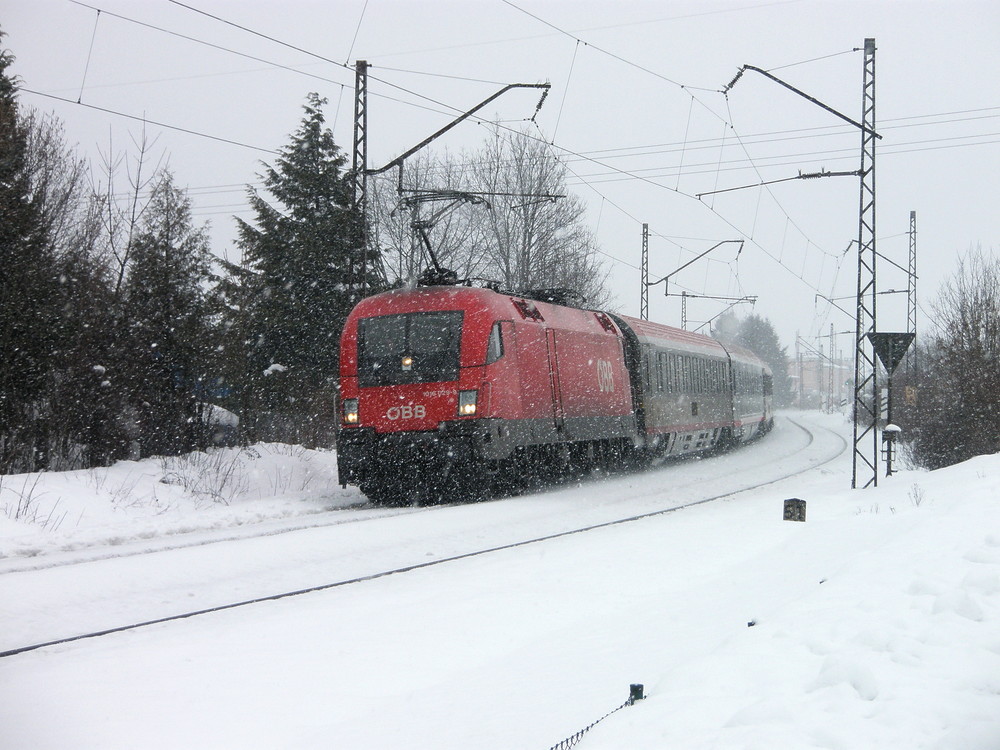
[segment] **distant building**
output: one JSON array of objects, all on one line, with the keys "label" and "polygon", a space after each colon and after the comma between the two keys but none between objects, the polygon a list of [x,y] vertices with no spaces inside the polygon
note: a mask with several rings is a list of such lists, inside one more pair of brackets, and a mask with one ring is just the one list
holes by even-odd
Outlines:
[{"label": "distant building", "polygon": [[831,362],[828,358],[812,355],[799,356],[798,362],[792,361],[788,363],[789,376],[791,384],[793,405],[799,408],[833,410],[837,409],[853,400],[853,363],[840,359]]}]

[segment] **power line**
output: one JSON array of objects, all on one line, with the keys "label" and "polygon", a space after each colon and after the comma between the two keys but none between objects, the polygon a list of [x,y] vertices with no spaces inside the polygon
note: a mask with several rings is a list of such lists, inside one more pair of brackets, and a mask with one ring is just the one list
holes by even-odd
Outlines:
[{"label": "power line", "polygon": [[349,65],[357,39],[368,5],[368,0],[365,0],[355,31],[345,62],[345,65]]},{"label": "power line", "polygon": [[586,42],[575,35],[520,7],[509,0],[501,0],[507,5],[558,32],[575,40],[580,43],[629,66],[633,67],[682,89],[690,88],[668,77],[593,44]]},{"label": "power line", "polygon": [[[751,145],[767,144],[814,138],[838,137],[851,135],[853,131],[841,126],[822,126],[751,134],[743,136],[744,143]],[[684,142],[674,142],[620,147],[590,151],[586,153],[606,159],[615,158],[628,158],[678,152],[684,148]],[[898,129],[958,123],[1000,117],[1000,111],[995,114],[926,122],[895,125],[880,125],[880,130],[887,131]],[[716,137],[687,141],[686,150],[700,150],[713,149],[719,147],[720,139]],[[942,115],[925,115],[879,121],[883,123],[920,118],[938,117]],[[823,130],[833,131],[825,133],[815,133]],[[634,153],[620,153],[626,151],[634,151]],[[1000,108],[991,108],[995,112]],[[784,136],[774,138],[768,136]]]},{"label": "power line", "polygon": [[[661,188],[670,190],[676,194],[685,196],[693,199],[693,196],[689,195],[678,190],[661,185],[650,179],[637,174],[640,170],[635,170],[631,171],[613,168],[609,165],[603,163],[597,159],[586,155],[582,153],[577,153],[565,148],[561,146],[556,146],[553,144],[548,144],[554,147],[560,149],[563,153],[574,156],[577,160],[588,161],[611,170],[605,174],[609,174],[621,175],[620,179],[637,179],[643,181]],[[596,50],[613,58],[623,63],[637,68],[649,74],[678,86],[683,89],[693,88],[695,87],[687,87],[665,76],[659,74],[640,65],[638,65],[620,56],[590,44],[580,39],[574,35],[560,29],[530,13],[525,12],[512,3],[505,0],[506,4],[530,16],[543,23],[545,23],[563,34],[575,39],[579,46],[580,42],[586,46],[592,46]],[[259,33],[238,24],[234,24],[211,14],[205,13],[175,0],[171,0],[175,4],[187,8],[196,12],[202,13],[218,20],[262,37],[279,44],[282,44],[305,54],[308,54],[335,65],[342,67],[347,67],[337,62],[323,57],[286,43],[264,34]],[[183,128],[178,128],[151,121],[145,118],[141,118],[143,122],[148,122],[179,131],[207,137],[224,142],[256,149],[258,147],[249,146],[234,141],[230,141],[226,139],[216,137]],[[401,86],[397,86],[386,81],[373,77],[374,79],[405,92],[409,94],[434,103],[454,111],[458,111],[458,108],[452,107],[449,105],[437,102],[430,98]],[[607,200],[607,197],[602,194],[593,187],[593,183],[588,181],[589,176],[581,176],[570,170],[571,173],[578,179],[593,190],[604,199]],[[607,201],[609,202],[626,216],[634,221],[639,222],[637,218],[612,201]],[[126,117],[132,117],[132,119],[141,119],[110,110],[104,110],[98,107],[92,107],[92,105],[80,105],[83,106],[89,106],[95,109]],[[230,50],[208,43],[211,46],[215,46],[216,48],[242,55],[234,50]],[[286,66],[277,65],[276,67],[281,67],[296,72],[302,73],[303,72]],[[626,262],[615,258],[603,252],[603,254],[610,258],[619,262]],[[343,86],[344,85],[330,79],[322,79],[339,85]],[[252,59],[256,59],[262,62],[267,62],[259,58],[243,55]],[[411,106],[421,106],[410,102],[402,102]],[[278,153],[264,149],[258,149],[256,150],[266,151],[269,153]],[[712,113],[720,119],[724,119],[716,113]],[[712,209],[711,210],[721,218],[725,219]],[[695,97],[691,96],[693,101],[698,101]],[[636,267],[629,263],[626,263],[627,266]],[[810,61],[803,61],[803,63],[792,63],[795,64],[802,64]],[[399,72],[406,72],[398,69],[393,69]],[[563,159],[563,163],[569,161],[569,159]],[[750,163],[756,168],[751,158]],[[84,5],[84,3],[76,2],[80,5]],[[965,145],[978,145],[976,144],[962,144]],[[754,242],[753,244],[760,246],[758,243]],[[29,92],[38,94],[41,92]],[[274,64],[268,62],[269,66]],[[321,78],[318,75],[313,77]],[[43,96],[48,96],[44,94],[39,94]],[[801,275],[796,277],[801,279]],[[192,40],[193,41],[199,41],[201,44],[200,40]],[[509,127],[504,129],[511,130]],[[84,6],[88,8],[93,6]],[[425,74],[429,76],[434,74]],[[57,99],[60,97],[51,97]],[[615,158],[610,156],[606,158]],[[192,39],[189,37],[183,37],[185,38]],[[776,157],[767,157],[770,158],[778,158]],[[150,27],[154,29],[158,27]],[[823,58],[815,58],[819,60]],[[413,73],[417,73],[416,71],[412,71]],[[707,91],[711,89],[703,89]],[[175,33],[173,32],[165,32],[168,33]],[[935,141],[927,141],[930,142],[937,142]],[[810,238],[806,237],[807,241]],[[77,0],[71,0],[75,2]]]},{"label": "power line", "polygon": [[[795,272],[751,236],[739,228],[735,224],[713,208],[698,200],[698,203],[706,208],[719,219],[737,232],[750,243],[755,246],[785,270],[791,274],[813,292],[821,293],[817,287],[806,280],[802,275]],[[609,203],[625,216],[638,224],[642,223],[639,219],[595,188],[590,183],[567,166],[566,169],[585,185]],[[639,179],[671,192],[696,200],[694,197],[664,185],[650,181],[640,177],[634,179]],[[634,269],[639,270],[635,265],[602,252],[603,255]],[[547,144],[553,147],[571,153],[573,152],[554,144]],[[803,234],[804,238],[819,249],[823,250],[814,244]],[[676,243],[681,250],[688,250]],[[595,159],[587,159],[598,163]],[[625,170],[616,170],[623,173]],[[543,137],[544,142],[549,143]]]},{"label": "power line", "polygon": [[93,30],[83,74],[80,89],[80,93],[78,97],[78,103],[81,101],[83,92],[93,53],[94,43],[96,39],[96,35],[100,17],[100,11],[98,11],[96,16]]},{"label": "power line", "polygon": [[851,54],[860,51],[860,48],[852,48],[852,49],[808,59],[801,61],[768,68],[768,71],[780,70],[783,69],[811,63],[837,57],[847,54]]},{"label": "power line", "polygon": [[[125,21],[191,41],[275,67],[311,77],[341,86],[341,92],[346,86],[337,81],[312,74],[287,66],[176,32],[89,5],[78,0],[68,0],[75,4],[94,10],[99,14],[103,12]],[[198,9],[175,0],[169,0],[175,4],[253,34],[342,68],[347,68],[348,66],[304,49]],[[81,105],[132,119],[137,119],[167,128],[237,145],[246,145],[189,129],[158,122],[95,106]],[[462,110],[374,76],[370,78],[393,88],[433,103],[457,113]],[[415,103],[376,93],[375,96],[440,114],[451,114]],[[53,95],[24,89],[30,93],[66,101]],[[269,153],[280,153],[269,149],[256,149]]]},{"label": "power line", "polygon": [[[802,2],[802,0],[778,0],[754,6],[733,8],[667,17],[624,23],[598,26],[579,29],[580,33],[605,30],[640,25],[646,25],[709,15],[748,11],[771,6]],[[484,41],[414,49],[380,54],[380,58],[405,56],[435,52],[447,52],[453,50],[512,43],[533,40],[544,39],[555,34],[534,34],[525,36],[509,37]],[[490,82],[495,85],[503,85],[503,82]],[[558,35],[566,32],[557,31]]]},{"label": "power line", "polygon": [[[630,65],[669,82],[682,88],[686,88],[681,84],[646,68],[644,66],[638,65],[621,57],[593,45],[587,45],[590,46],[594,46],[595,49],[611,56],[620,61]],[[503,0],[504,3],[527,15],[528,15],[542,23],[566,35],[576,39],[578,42],[581,41],[578,37],[563,30],[551,23],[521,8],[520,8],[509,0]],[[809,238],[797,223],[792,222],[796,229],[806,240],[808,245],[811,245],[822,251],[826,256],[833,257],[831,254],[824,250]],[[771,196],[772,199],[789,221],[792,221],[791,217],[785,209],[781,205],[769,187],[767,187],[768,192]],[[757,172],[760,177],[761,181],[763,181],[763,177],[761,176],[757,167],[745,146],[741,143],[744,150],[753,169]],[[805,283],[816,291],[818,291],[803,278],[801,274],[798,274],[797,277]],[[732,127],[735,133],[735,127],[731,126],[732,120],[732,115],[730,111],[727,126]],[[709,207],[711,210],[728,223],[728,221],[714,210],[714,207]],[[781,263],[780,259],[775,259],[777,262],[795,275],[793,272]],[[585,184],[592,189],[594,189],[592,184],[589,183],[584,180]],[[726,100],[727,112],[729,108],[728,98]],[[709,111],[718,116],[718,114],[713,112],[711,109],[706,107]],[[663,188],[670,189],[660,184],[658,185]],[[680,191],[675,189],[674,191],[681,195]],[[764,250],[759,244],[760,243],[753,242]],[[797,64],[802,64],[810,61],[803,61],[803,63],[794,63]],[[693,101],[698,99],[692,95],[692,96]],[[764,252],[773,258],[766,250]],[[717,174],[718,172],[719,165],[717,165]],[[720,152],[720,163],[721,161],[721,150]],[[576,178],[580,179],[579,174]],[[699,101],[704,107],[704,104]],[[738,133],[736,138],[739,138]],[[625,170],[619,170],[623,172]],[[639,177],[634,175],[633,175],[635,177]]]},{"label": "power line", "polygon": [[[336,80],[308,72],[295,67],[286,65],[177,32],[100,8],[77,0],[67,0],[72,3],[117,18],[121,20],[176,37],[217,50],[262,63],[271,67],[294,73],[349,89],[353,91],[353,87]],[[375,96],[438,114],[447,115],[451,112],[444,112],[419,104],[376,92],[371,93]],[[413,95],[454,111],[458,111],[457,109],[423,96],[406,88],[372,76],[373,79],[404,92]],[[268,39],[342,68],[349,67],[340,63],[263,35]],[[252,33],[259,34],[236,24],[231,24]],[[200,13],[203,12],[188,6],[182,6]],[[224,23],[232,23],[219,18]]]},{"label": "power line", "polygon": [[[168,0],[173,4],[177,5],[193,12],[203,15],[251,34],[288,48],[348,70],[353,70],[348,64],[342,63],[304,49],[266,34],[257,31],[191,6],[177,0]],[[77,0],[70,0],[76,3]]]},{"label": "power line", "polygon": [[[799,225],[791,217],[772,190],[769,184],[765,183],[764,178],[756,164],[750,156],[749,150],[742,140],[734,125],[731,125],[734,134],[758,178],[774,203],[785,216],[792,224],[797,231],[811,244],[825,254],[829,255],[829,253],[821,248],[818,244],[814,243]],[[727,111],[730,123],[732,123],[733,119],[729,103],[729,97],[725,97]]]},{"label": "power line", "polygon": [[[342,68],[346,68],[347,66],[343,64],[299,47],[283,41],[269,35],[254,30],[236,23],[198,9],[177,0],[169,0],[174,4],[200,14],[205,15],[218,21],[240,29],[246,32],[266,39],[280,45],[288,47],[294,50],[298,51]],[[410,94],[455,111],[459,111],[458,108],[437,101],[401,86],[379,79],[376,77],[372,76],[372,78],[393,87]],[[208,43],[202,42],[193,38],[184,36],[186,38],[201,43],[209,44],[211,46],[233,52],[236,54],[244,55],[240,53]],[[586,160],[593,161],[588,159],[579,154],[575,154],[578,158],[582,158]],[[175,33],[160,29],[158,27],[150,27],[169,33]],[[265,62],[269,62],[258,58],[252,58],[258,61]],[[84,5],[77,0],[71,0],[71,2],[76,2],[77,4]],[[142,25],[149,25],[141,22],[136,22]],[[642,180],[643,178],[636,176],[636,179]],[[571,153],[575,153],[564,149],[560,149]],[[627,173],[622,170],[618,170],[618,172]],[[513,130],[510,128],[503,128],[507,130]],[[88,8],[93,6],[84,6]],[[133,19],[124,19],[128,21]],[[272,151],[269,153],[278,153]],[[280,66],[284,68],[288,66]],[[613,201],[611,205],[615,205]],[[595,161],[598,165],[600,163]],[[296,70],[290,68],[290,70]]]},{"label": "power line", "polygon": [[597,31],[641,25],[646,25],[678,20],[683,20],[700,17],[738,12],[752,11],[767,7],[799,3],[803,0],[777,0],[773,2],[763,3],[758,5],[699,12],[646,20],[607,25],[587,28],[580,31]]},{"label": "power line", "polygon": [[275,155],[281,153],[272,149],[256,146],[190,129],[172,125],[147,118],[133,115],[90,104],[79,102],[26,88],[21,87],[17,90],[52,99],[76,106],[80,106],[109,114],[176,131],[224,143]]},{"label": "power line", "polygon": [[[103,11],[118,18],[170,34],[201,44],[205,44],[211,47],[234,54],[245,57],[276,67],[320,79],[326,82],[333,83],[344,87],[344,85],[335,80],[313,75],[297,69],[240,52],[208,42],[184,35],[123,16],[106,11]],[[288,43],[266,34],[261,33],[243,26],[185,4],[175,0],[170,0],[175,4],[198,13],[208,16],[223,23],[228,24],[252,34],[260,36],[268,40],[314,57],[328,63],[345,68],[348,67],[338,62]],[[587,46],[594,46],[595,49],[616,58],[626,63],[642,69],[651,74],[669,81],[683,88],[689,88],[677,83],[666,77],[634,64],[627,60],[581,40],[570,33],[562,30],[550,23],[519,8],[506,0],[507,4],[533,17],[549,26]],[[458,111],[458,108],[433,100],[418,93],[400,86],[396,85],[373,76],[374,79],[403,91],[411,95],[419,97],[433,102],[439,106],[444,107],[452,111]],[[617,174],[624,175],[629,178],[639,178],[637,173],[643,171],[642,169],[636,170],[621,170],[610,167],[611,171],[603,174]],[[601,164],[597,160],[585,154],[574,154],[576,158],[586,161],[590,161],[596,164]],[[69,0],[75,4],[92,9],[98,12],[102,12],[100,9],[77,0]],[[379,95],[385,98],[416,107],[421,107],[421,105],[396,99],[383,95]],[[693,148],[711,148],[711,142],[718,139],[709,139],[704,146],[696,146]],[[195,134],[199,134],[189,129],[179,128],[172,126],[162,125],[168,127]],[[994,108],[986,108],[986,110],[968,110],[964,112],[988,111]],[[429,110],[439,114],[446,114],[446,113],[435,110]],[[930,117],[938,115],[924,115],[919,117]],[[780,157],[763,157],[766,159],[772,159]],[[395,68],[392,70],[401,71],[401,69]],[[795,131],[778,131],[781,132],[797,132]],[[793,63],[790,65],[800,64],[802,63]],[[618,158],[612,157],[609,154],[609,158]],[[224,141],[227,139],[220,139]]]},{"label": "power line", "polygon": [[[565,157],[564,162],[589,161],[600,158],[602,162],[611,159],[634,158],[696,150],[714,150],[720,146],[720,138],[713,138],[689,140],[686,150],[682,142],[677,142],[581,151],[582,158]],[[848,131],[840,126],[827,126],[819,128],[811,128],[759,133],[743,136],[743,143],[747,145],[770,144],[819,137],[837,137],[849,135]],[[855,153],[856,147],[840,149],[832,149],[757,157],[758,162],[809,156],[826,157],[842,153]],[[918,127],[1000,117],[998,114],[925,123],[915,123],[882,127],[883,132],[898,128]],[[679,176],[674,167],[653,166],[633,168],[631,172],[638,173],[668,170],[652,177]],[[698,162],[682,165],[680,175],[705,174],[708,170],[691,171],[693,167],[711,166],[715,162]],[[907,153],[901,146],[934,142],[941,139],[897,143],[884,146],[891,152]],[[596,177],[620,174],[615,169],[604,172],[593,173],[585,176]],[[723,165],[737,165],[747,163],[746,159],[722,160]],[[810,135],[810,131],[829,129],[836,128],[839,132]],[[937,114],[897,118],[903,120],[941,116]],[[782,161],[767,166],[784,166],[797,163],[793,161]],[[766,136],[789,134],[806,133],[783,138],[767,138]],[[631,153],[617,153],[633,149],[655,149]],[[965,137],[992,137],[993,134],[980,134]],[[458,161],[455,166],[469,165],[470,161]],[[437,168],[432,166],[428,169],[432,172]],[[601,180],[609,182],[619,180]]]},{"label": "power line", "polygon": [[[321,80],[325,82],[343,85],[338,81],[313,74],[291,67],[207,41],[123,15],[85,3],[80,0],[68,0],[69,2],[124,21],[221,51],[292,72]],[[342,67],[347,67],[337,63],[333,63]]]},{"label": "power line", "polygon": [[[638,218],[616,202],[612,200],[584,180],[565,164],[564,160],[555,155],[556,158],[571,175],[573,175],[589,188],[605,202],[609,204],[617,210],[624,216],[638,224],[642,223]],[[599,248],[595,248],[596,252],[620,264],[638,271],[642,270],[639,266],[604,251]],[[671,236],[653,232],[654,236],[660,237],[684,252],[693,252],[677,242]],[[542,134],[541,138],[535,140],[540,142],[550,149],[557,149],[564,152],[574,153],[550,141]],[[687,291],[694,291],[678,284],[683,289]],[[541,134],[541,129],[536,121],[535,125]],[[699,240],[702,238],[678,238]]]},{"label": "power line", "polygon": [[[586,160],[600,165],[610,159],[627,158],[675,153],[682,151],[680,142],[581,151],[579,156],[569,156],[562,159],[565,164]],[[767,167],[795,165],[799,162],[790,160],[808,157],[844,159],[836,154],[855,153],[856,147],[848,148],[801,152],[757,157],[757,163],[768,161]],[[646,172],[658,172],[650,178],[674,177],[679,174],[688,175],[704,174],[716,170],[698,169],[693,168],[715,166],[717,162],[695,162],[678,167],[670,166],[639,167],[629,170],[629,174],[640,174]],[[787,138],[763,138],[767,136],[827,129],[831,127],[840,129],[840,125],[817,128],[759,133],[743,137],[744,144],[751,145],[799,140],[815,136],[804,135]],[[991,119],[1000,116],[996,114],[973,118],[964,118],[928,123],[913,123],[906,125],[886,126],[881,129],[887,131],[896,128],[914,127],[979,119]],[[719,147],[720,139],[710,138],[690,141],[687,150],[711,150]],[[910,149],[905,149],[901,146],[939,142],[942,138],[891,144],[884,147],[887,153],[910,153]],[[721,171],[737,171],[749,168],[748,159],[722,160],[722,165],[735,165]],[[622,174],[622,170],[608,166],[606,171],[580,175],[588,179]],[[678,147],[628,154],[618,154],[614,152],[637,148],[654,148],[658,146]],[[961,113],[938,113],[931,115],[920,115],[884,121],[906,120]],[[595,180],[596,184],[621,181],[632,177]],[[452,162],[456,167],[469,166],[471,160]],[[995,134],[974,134],[960,138],[991,137]],[[818,137],[847,135],[846,130],[838,133],[822,134]],[[427,171],[432,174],[441,167],[431,165]],[[779,158],[786,161],[773,162]],[[1000,108],[989,108],[994,111]]]},{"label": "power line", "polygon": [[[285,66],[281,64],[198,39],[102,9],[77,0],[69,0],[75,4],[94,10],[98,13],[102,12],[120,19],[197,43],[206,45],[216,49],[264,63],[268,65],[304,75],[314,77],[327,82],[343,86],[339,81],[314,75],[290,66]],[[174,4],[204,15],[247,32],[261,37],[273,42],[339,67],[352,70],[349,66],[292,44],[198,9],[177,0],[169,0]],[[669,78],[587,42],[535,15],[518,7],[508,0],[504,0],[507,4],[556,30],[561,34],[569,36],[578,42],[591,47],[624,63],[630,65],[685,89],[698,88],[678,83]],[[480,79],[465,78],[458,76],[418,71],[411,71],[399,68],[384,68],[391,71],[487,83],[497,83]],[[375,79],[413,95],[428,100],[454,111],[458,111],[455,107],[436,101],[416,92],[380,79]],[[909,119],[939,116],[945,114],[960,114],[984,111],[994,111],[999,108],[983,108],[956,112],[914,116],[910,118],[897,118],[901,119]],[[840,52],[772,68],[777,69],[794,66],[841,55],[847,52]],[[794,130],[790,131],[777,131],[781,133],[801,132]],[[400,102],[414,106],[420,106],[409,102]],[[802,130],[815,130],[824,128],[812,128]],[[702,89],[708,91],[714,91],[714,89]],[[631,148],[646,148],[644,147],[627,147]],[[672,20],[669,18],[661,20]],[[359,29],[361,21],[359,18]],[[889,122],[894,120],[885,120]]]},{"label": "power line", "polygon": [[565,85],[563,91],[563,95],[553,131],[552,139],[554,140],[560,124],[569,89],[569,85],[572,78],[572,74],[574,69],[580,42],[578,41],[574,44],[574,49]]},{"label": "power line", "polygon": [[[256,36],[331,64],[354,72],[350,66],[319,54],[305,49],[277,38],[191,6],[177,0],[169,0],[171,3]],[[461,112],[462,110],[401,86],[369,74],[369,79],[378,81],[390,87],[445,108],[454,112]],[[413,104],[407,102],[400,103]]]},{"label": "power line", "polygon": [[379,65],[377,69],[388,71],[412,75],[416,75],[468,82],[479,83],[498,86],[506,85],[506,82],[460,76],[452,74],[448,74],[408,69]]},{"label": "power line", "polygon": [[[917,145],[962,139],[995,137],[999,133],[986,133],[909,142],[908,144],[891,144],[884,147],[879,153],[884,156],[899,155],[964,147],[993,145],[1000,142],[1000,140],[989,140],[972,143],[954,143],[924,148],[896,148],[897,145]],[[832,150],[779,155],[757,158],[758,162],[780,159],[793,159],[795,160],[767,163],[765,167],[795,166],[802,162],[794,157],[808,157],[821,158],[829,162],[851,160],[855,158],[849,155],[839,156],[835,154],[856,151],[856,149],[839,149]],[[674,167],[649,167],[631,170],[634,172],[658,172],[647,176],[647,180],[663,188],[674,190],[668,186],[653,182],[657,179],[673,177],[677,174]],[[583,177],[600,179],[592,179],[593,184],[620,182],[632,177],[620,175],[625,171],[612,168],[605,172],[589,174]],[[721,162],[737,166],[724,167],[721,171],[741,171],[752,168],[748,159],[739,159]],[[685,168],[684,175],[708,174],[714,172],[714,169],[701,169],[693,172]],[[693,167],[704,167],[713,166],[708,161],[686,166]]]},{"label": "power line", "polygon": [[[282,41],[276,38],[248,28],[239,24],[235,23],[185,4],[176,0],[169,0],[174,4],[204,15],[247,32],[261,37],[278,44],[312,56],[335,65],[346,68],[347,66],[325,57]],[[456,111],[459,109],[443,103],[434,100],[430,98],[402,87],[377,78],[372,75],[372,78],[386,84],[415,96]],[[620,262],[624,262],[609,255],[607,256]],[[70,0],[73,2],[78,2],[78,0]],[[504,129],[511,130],[509,127]],[[607,254],[602,252],[602,254]]]},{"label": "power line", "polygon": [[[655,182],[624,170],[617,169],[608,165],[603,165],[600,161],[549,142],[543,138],[535,140],[541,140],[551,147],[557,148],[564,152],[576,156],[579,160],[589,161],[595,164],[607,167],[611,170],[609,173],[625,175],[627,178],[640,180],[671,191],[689,198],[694,197]],[[585,176],[581,176],[567,167],[568,171],[575,177],[618,210],[625,216],[633,221],[638,223],[639,219],[630,213],[621,206],[594,188],[592,183],[587,180]],[[819,291],[817,287],[807,282],[801,274],[797,274],[755,240],[750,237],[750,241],[769,257],[798,279],[810,289],[815,292]],[[598,249],[599,253],[613,261],[632,268],[638,267],[629,262]],[[710,208],[712,213],[738,231],[741,231],[727,219],[712,208]],[[808,243],[822,250],[805,235],[799,230]],[[657,235],[665,238],[669,240],[668,236],[662,235]],[[680,248],[686,250],[682,245],[676,245]],[[500,126],[507,130],[512,130],[511,128],[507,128]],[[976,144],[965,144],[968,145],[978,145]],[[925,116],[915,116],[918,117],[927,117]],[[562,160],[564,164],[566,160]]]},{"label": "power line", "polygon": [[[822,293],[817,286],[807,281],[801,273],[797,273],[790,268],[779,258],[769,251],[755,239],[740,229],[728,219],[712,207],[698,200],[698,203],[709,210],[718,218],[737,232],[749,242],[815,293]],[[577,179],[610,204],[625,216],[638,224],[642,223],[639,219],[602,193],[583,177],[575,172],[563,162],[566,169]],[[624,170],[619,170],[604,164],[614,171],[656,186],[682,196],[697,200],[695,197],[640,176],[631,174]],[[549,146],[600,165],[596,159],[590,158],[549,142],[544,137],[540,139]],[[825,251],[815,243],[796,226],[797,230],[809,244],[817,248],[826,256],[837,257]],[[599,250],[599,252],[612,260],[634,269],[639,270],[635,265]],[[687,251],[682,245],[676,245],[681,249]],[[786,217],[791,219],[786,212]],[[536,122],[536,127],[540,129]]]}]

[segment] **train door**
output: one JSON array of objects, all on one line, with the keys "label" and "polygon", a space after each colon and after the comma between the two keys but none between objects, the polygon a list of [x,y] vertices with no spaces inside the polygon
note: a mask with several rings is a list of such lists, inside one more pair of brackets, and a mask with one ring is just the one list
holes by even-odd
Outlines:
[{"label": "train door", "polygon": [[727,394],[728,398],[727,411],[730,415],[729,419],[735,425],[739,418],[737,381],[736,366],[728,349],[726,352],[726,362],[727,368],[726,377],[729,393]]},{"label": "train door", "polygon": [[558,354],[556,343],[555,330],[546,328],[546,344],[552,409],[554,424],[557,431],[562,431],[564,423],[564,417],[558,360]]},{"label": "train door", "polygon": [[643,382],[644,356],[637,336],[630,326],[618,316],[609,314],[618,326],[623,335],[622,341],[624,361],[629,377],[632,408],[636,418],[636,428],[639,435],[646,436],[646,421],[645,394],[648,390],[648,385]]},{"label": "train door", "polygon": [[[517,345],[513,320],[502,320],[495,323],[489,339],[486,362],[487,366],[500,362],[499,368],[490,382],[483,382],[483,390],[488,399],[482,413],[487,415],[508,418],[514,415],[522,416],[521,400],[524,380],[521,369],[517,362]],[[497,393],[495,402],[493,396],[493,384],[497,385]]]}]

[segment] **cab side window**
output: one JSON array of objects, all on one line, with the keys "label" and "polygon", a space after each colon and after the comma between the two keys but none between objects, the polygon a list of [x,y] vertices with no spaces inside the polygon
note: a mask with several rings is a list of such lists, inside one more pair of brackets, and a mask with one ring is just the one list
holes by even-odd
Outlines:
[{"label": "cab side window", "polygon": [[504,348],[502,331],[500,322],[498,321],[493,323],[488,342],[486,364],[492,364],[501,358],[504,353]]}]

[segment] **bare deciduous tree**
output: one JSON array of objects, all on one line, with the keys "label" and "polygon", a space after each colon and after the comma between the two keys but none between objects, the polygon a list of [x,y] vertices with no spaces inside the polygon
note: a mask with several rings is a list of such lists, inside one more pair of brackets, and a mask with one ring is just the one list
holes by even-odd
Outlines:
[{"label": "bare deciduous tree", "polygon": [[600,262],[598,245],[585,223],[585,205],[566,189],[566,170],[547,144],[527,134],[496,127],[481,149],[460,155],[422,153],[405,164],[401,186],[396,172],[372,182],[372,223],[390,283],[409,284],[431,263],[410,225],[415,220],[426,220],[452,201],[452,210],[441,213],[427,233],[439,263],[456,271],[460,278],[491,280],[510,290],[566,288],[579,292],[591,306],[605,306],[609,298],[604,288],[607,276]]},{"label": "bare deciduous tree", "polygon": [[30,110],[22,117],[27,136],[26,160],[31,177],[31,188],[49,243],[57,257],[78,256],[84,251],[92,255],[97,252],[99,228],[93,196],[88,184],[89,168],[85,160],[81,159],[66,145],[64,128],[61,122],[51,114],[42,114],[34,110]]},{"label": "bare deciduous tree", "polygon": [[526,134],[496,128],[494,136],[487,141],[482,158],[476,163],[477,181],[484,191],[493,195],[493,210],[484,217],[484,243],[488,253],[490,271],[498,275],[501,282],[511,289],[562,287],[574,289],[584,296],[592,306],[605,306],[608,296],[603,287],[608,274],[601,268],[595,239],[585,224],[585,207],[582,200],[566,191],[566,169],[547,144]]},{"label": "bare deciduous tree", "polygon": [[399,176],[395,171],[371,182],[373,224],[389,284],[397,286],[414,283],[420,272],[428,267],[430,259],[413,227],[414,222],[425,221],[433,251],[441,264],[456,271],[460,278],[476,278],[484,276],[486,256],[481,240],[483,213],[490,210],[488,202],[471,203],[461,197],[461,193],[475,190],[470,177],[471,171],[468,160],[454,157],[446,151],[439,154],[429,151],[418,154],[404,165],[402,177],[403,193],[399,192]]},{"label": "bare deciduous tree", "polygon": [[976,248],[960,259],[956,272],[943,286],[933,307],[935,328],[928,344],[921,349],[922,370],[917,379],[917,408],[908,414],[908,425],[915,434],[913,446],[915,460],[930,469],[945,466],[979,455],[1000,451],[1000,258]]},{"label": "bare deciduous tree", "polygon": [[155,141],[149,141],[144,129],[138,137],[132,136],[134,152],[116,153],[113,143],[109,143],[108,150],[101,153],[102,167],[101,177],[93,182],[92,190],[99,207],[99,214],[110,265],[114,268],[113,294],[116,300],[120,300],[122,289],[129,267],[134,237],[143,214],[152,197],[152,185],[163,167],[163,155],[150,167]]},{"label": "bare deciduous tree", "polygon": [[107,258],[104,252],[98,202],[90,189],[88,164],[66,145],[63,125],[54,117],[29,110],[24,119],[28,134],[28,157],[34,201],[39,208],[44,233],[51,252],[58,281],[57,292],[53,300],[59,311],[50,333],[51,357],[44,398],[36,412],[44,439],[44,449],[39,452],[39,464],[49,469],[74,468],[106,462],[116,451],[110,444],[113,432],[100,415],[116,411],[108,403],[108,395],[100,385],[107,379],[96,371],[107,370],[109,353],[114,341]]}]

